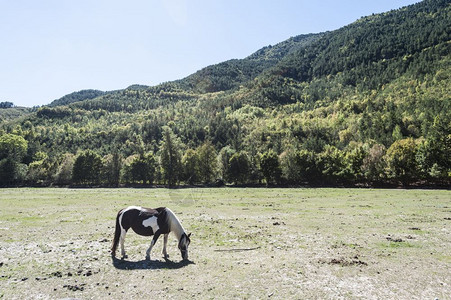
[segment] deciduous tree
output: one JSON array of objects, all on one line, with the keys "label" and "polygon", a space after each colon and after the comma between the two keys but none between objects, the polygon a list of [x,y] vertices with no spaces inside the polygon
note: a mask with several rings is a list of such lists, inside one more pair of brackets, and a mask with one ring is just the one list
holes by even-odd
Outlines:
[{"label": "deciduous tree", "polygon": [[418,175],[418,170],[416,162],[417,145],[414,139],[410,138],[399,140],[394,142],[387,151],[385,158],[387,162],[387,172],[390,178],[402,181],[403,183],[407,183],[413,179]]},{"label": "deciduous tree", "polygon": [[81,184],[100,184],[100,177],[102,166],[102,160],[100,156],[96,153],[91,150],[86,150],[78,155],[75,160],[72,174],[74,183]]},{"label": "deciduous tree", "polygon": [[264,178],[265,178],[267,184],[276,183],[280,181],[281,175],[281,170],[278,155],[272,150],[270,150],[260,155],[260,168]]},{"label": "deciduous tree", "polygon": [[189,183],[190,184],[198,183],[200,181],[199,160],[199,156],[197,152],[193,149],[188,149],[182,158],[183,172],[183,177],[182,177],[184,181]]},{"label": "deciduous tree", "polygon": [[231,182],[242,184],[246,183],[249,176],[250,170],[250,162],[247,153],[243,151],[241,151],[232,155],[229,161],[229,178]]}]

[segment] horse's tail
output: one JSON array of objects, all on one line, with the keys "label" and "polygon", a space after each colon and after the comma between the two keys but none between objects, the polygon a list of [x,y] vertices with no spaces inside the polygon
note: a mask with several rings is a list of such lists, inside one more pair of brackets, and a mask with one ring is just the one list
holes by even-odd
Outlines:
[{"label": "horse's tail", "polygon": [[111,249],[111,252],[112,256],[115,256],[121,233],[121,227],[119,223],[120,216],[122,212],[122,211],[123,210],[119,211],[117,215],[116,220],[115,232]]}]

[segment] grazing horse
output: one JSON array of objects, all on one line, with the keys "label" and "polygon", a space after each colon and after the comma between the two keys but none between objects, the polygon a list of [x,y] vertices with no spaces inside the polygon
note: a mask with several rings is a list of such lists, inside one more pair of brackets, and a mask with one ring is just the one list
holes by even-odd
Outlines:
[{"label": "grazing horse", "polygon": [[168,208],[162,207],[154,209],[134,206],[130,206],[119,211],[117,215],[115,233],[112,248],[112,256],[115,256],[118,244],[120,241],[122,258],[127,258],[124,247],[125,236],[129,228],[132,228],[135,233],[144,236],[154,236],[146,253],[146,259],[150,261],[150,252],[162,233],[164,236],[163,254],[165,259],[168,259],[167,249],[166,249],[169,233],[173,231],[178,241],[178,247],[180,250],[183,261],[188,259],[188,247],[190,243],[190,238],[191,234],[187,234],[180,222],[173,212]]}]

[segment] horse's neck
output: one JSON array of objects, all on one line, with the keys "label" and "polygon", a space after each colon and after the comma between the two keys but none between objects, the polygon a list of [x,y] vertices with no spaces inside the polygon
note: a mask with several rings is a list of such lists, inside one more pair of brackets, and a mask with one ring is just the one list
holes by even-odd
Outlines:
[{"label": "horse's neck", "polygon": [[174,232],[175,236],[176,236],[179,242],[182,236],[185,231],[183,227],[178,219],[172,211],[168,208],[165,209],[167,209],[169,225],[170,227],[170,231]]}]

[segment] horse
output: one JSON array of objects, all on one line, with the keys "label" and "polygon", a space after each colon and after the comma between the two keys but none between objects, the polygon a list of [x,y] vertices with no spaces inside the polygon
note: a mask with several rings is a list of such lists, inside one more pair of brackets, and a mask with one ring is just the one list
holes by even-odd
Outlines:
[{"label": "horse", "polygon": [[130,228],[139,235],[146,236],[154,236],[146,253],[146,260],[150,260],[150,252],[162,233],[164,236],[164,244],[162,252],[165,260],[169,258],[166,247],[167,247],[168,235],[173,231],[178,241],[178,247],[181,252],[182,260],[188,260],[188,247],[190,243],[190,239],[191,233],[187,234],[176,215],[168,208],[162,207],[154,209],[150,208],[145,208],[137,206],[130,206],[121,210],[117,213],[115,232],[111,252],[112,256],[115,257],[118,244],[120,241],[122,259],[127,258],[124,247],[125,235]]}]

